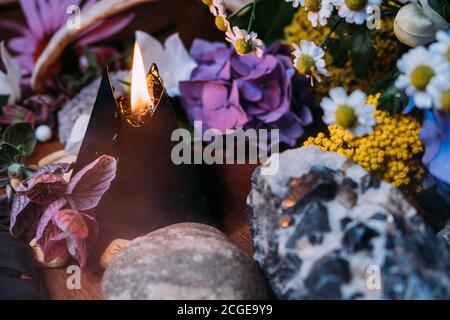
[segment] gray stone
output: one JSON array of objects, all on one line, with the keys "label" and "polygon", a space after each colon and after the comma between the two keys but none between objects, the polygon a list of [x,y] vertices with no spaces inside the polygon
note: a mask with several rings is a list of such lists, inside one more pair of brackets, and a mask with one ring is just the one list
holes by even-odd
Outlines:
[{"label": "gray stone", "polygon": [[265,279],[255,262],[227,239],[223,233],[216,229],[207,225],[192,223],[183,223],[170,226],[156,231],[132,241],[121,251],[115,256],[107,268],[102,279],[101,287],[104,298],[109,299],[179,299],[183,300],[208,299],[265,299],[269,297],[269,290]]},{"label": "gray stone", "polygon": [[398,189],[369,175],[363,168],[335,153],[325,152],[316,147],[303,147],[280,154],[279,171],[273,176],[263,176],[259,167],[252,176],[252,190],[248,198],[248,208],[255,249],[255,258],[268,277],[271,286],[278,298],[285,299],[450,299],[450,249],[446,242],[428,227]]},{"label": "gray stone", "polygon": [[[83,114],[91,114],[100,84],[101,78],[98,78],[84,88],[75,96],[64,104],[58,114],[58,122],[59,138],[62,143],[66,143],[74,125],[79,116]],[[124,80],[128,74],[128,71],[119,71],[110,74],[111,81],[115,90],[115,97],[117,98],[124,93],[123,84],[118,80]]]},{"label": "gray stone", "polygon": [[439,232],[439,235],[443,237],[444,237],[444,238],[448,243],[450,246],[450,222],[448,223],[447,224],[444,229]]}]

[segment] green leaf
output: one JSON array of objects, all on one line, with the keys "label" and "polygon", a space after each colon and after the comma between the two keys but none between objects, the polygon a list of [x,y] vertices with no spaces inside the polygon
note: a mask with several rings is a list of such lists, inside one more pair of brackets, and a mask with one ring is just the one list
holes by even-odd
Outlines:
[{"label": "green leaf", "polygon": [[401,111],[407,103],[407,99],[406,95],[402,92],[399,91],[393,86],[382,92],[381,91],[380,102],[380,108],[386,111],[391,115],[392,115]]},{"label": "green leaf", "polygon": [[350,48],[353,66],[355,74],[358,78],[363,79],[367,78],[375,62],[376,58],[376,53],[373,40],[372,35],[369,29],[364,26],[351,35],[350,39],[351,43]]},{"label": "green leaf", "polygon": [[0,109],[4,107],[6,105],[7,105],[9,98],[9,96],[7,95],[0,95]]},{"label": "green leaf", "polygon": [[396,69],[388,74],[385,78],[381,80],[371,87],[371,94],[381,92],[379,103],[379,107],[387,112],[392,115],[401,111],[407,103],[407,96],[402,92],[398,90],[395,86],[395,81],[399,73]]},{"label": "green leaf", "polygon": [[22,155],[21,151],[17,148],[9,143],[1,142],[0,145],[0,171],[5,170],[5,168],[7,168],[12,164],[18,162],[19,159]]},{"label": "green leaf", "polygon": [[3,134],[3,140],[17,147],[22,153],[26,157],[30,156],[33,152],[37,143],[34,130],[31,124],[25,123],[18,123],[8,127]]},{"label": "green leaf", "polygon": [[347,63],[349,55],[349,42],[347,37],[343,37],[339,38],[330,38],[328,41],[328,49],[333,58],[333,65],[339,68],[344,68]]},{"label": "green leaf", "polygon": [[[297,10],[291,4],[284,1],[262,0],[257,3],[255,11],[256,18],[253,24],[252,31],[258,32],[258,37],[264,41],[267,46],[276,41],[284,38],[284,28],[292,21],[293,17]],[[233,24],[245,29],[247,28],[251,13],[251,7],[244,15],[235,19]]]},{"label": "green leaf", "polygon": [[433,10],[435,11],[449,23],[450,23],[450,2],[447,0],[429,0],[428,3]]},{"label": "green leaf", "polygon": [[91,50],[87,48],[86,47],[84,53],[87,59],[88,65],[90,67],[95,68],[93,69],[97,69],[100,67],[97,60],[96,54]]}]

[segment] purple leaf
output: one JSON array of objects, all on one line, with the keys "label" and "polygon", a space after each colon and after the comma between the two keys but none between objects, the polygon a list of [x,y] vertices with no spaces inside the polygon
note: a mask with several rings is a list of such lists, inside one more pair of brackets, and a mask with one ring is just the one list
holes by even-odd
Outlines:
[{"label": "purple leaf", "polygon": [[45,229],[49,224],[54,216],[58,213],[58,211],[62,208],[67,204],[67,200],[64,198],[62,198],[50,204],[45,210],[40,219],[39,223],[37,227],[36,235],[36,239],[38,240],[43,236]]},{"label": "purple leaf", "polygon": [[36,171],[35,175],[40,174],[49,174],[53,175],[62,176],[66,173],[73,169],[74,164],[72,163],[52,163],[45,165]]},{"label": "purple leaf", "polygon": [[84,240],[77,238],[69,238],[67,242],[67,248],[71,256],[78,261],[81,268],[85,267],[87,260],[87,254],[86,243]]},{"label": "purple leaf", "polygon": [[[13,210],[15,210],[11,213],[10,226],[10,233],[16,238],[21,237],[27,240],[34,238],[35,233],[38,223],[43,211],[43,206],[37,204],[29,203],[28,199],[21,198],[20,196],[16,196],[13,205]],[[19,206],[23,206],[28,203],[23,210],[20,210]]]},{"label": "purple leaf", "polygon": [[49,224],[45,229],[43,234],[41,238],[37,242],[42,249],[44,254],[44,261],[49,262],[60,256],[64,255],[67,251],[66,240],[66,235],[60,230],[55,226],[53,224]]},{"label": "purple leaf", "polygon": [[62,231],[67,234],[81,239],[85,239],[88,237],[89,233],[88,227],[83,218],[80,212],[70,209],[65,209],[58,212],[53,218],[53,223]]},{"label": "purple leaf", "polygon": [[13,201],[12,208],[10,215],[10,232],[14,237],[18,237],[23,232],[24,228],[25,227],[20,227],[16,226],[16,223],[18,219],[19,214],[23,211],[30,201],[26,196],[16,194]]},{"label": "purple leaf", "polygon": [[27,196],[30,200],[32,202],[40,204],[47,204],[52,202],[64,196],[66,190],[67,184],[63,177],[61,176],[46,174],[41,174],[33,177],[29,180],[24,183],[24,186],[28,189],[23,192],[19,192],[19,194]]},{"label": "purple leaf", "polygon": [[110,185],[116,174],[117,162],[114,157],[104,155],[85,167],[73,177],[67,188],[67,194],[73,202],[77,210],[83,211],[91,209],[97,206],[104,193],[109,189]]},{"label": "purple leaf", "polygon": [[98,226],[94,219],[84,214],[74,210],[66,209],[58,212],[53,219],[53,223],[62,231],[66,234],[68,252],[79,262],[81,267],[85,267],[87,260],[87,255],[88,239],[95,239],[98,231]]}]

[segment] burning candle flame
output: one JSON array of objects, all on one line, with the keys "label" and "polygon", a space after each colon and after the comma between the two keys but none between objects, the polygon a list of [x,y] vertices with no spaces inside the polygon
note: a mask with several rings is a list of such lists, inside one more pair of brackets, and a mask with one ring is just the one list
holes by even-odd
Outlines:
[{"label": "burning candle flame", "polygon": [[141,50],[137,42],[136,41],[134,48],[133,65],[132,70],[131,93],[131,109],[134,114],[141,113],[151,106],[151,100],[147,86],[146,76],[146,72],[144,66]]}]

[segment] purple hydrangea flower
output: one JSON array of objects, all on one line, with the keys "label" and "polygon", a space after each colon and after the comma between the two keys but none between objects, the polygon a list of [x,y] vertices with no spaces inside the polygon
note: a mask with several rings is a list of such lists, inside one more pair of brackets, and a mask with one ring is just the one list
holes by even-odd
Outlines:
[{"label": "purple hydrangea flower", "polygon": [[270,47],[261,58],[254,55],[239,55],[222,43],[214,43],[201,40],[195,40],[191,49],[191,54],[199,66],[193,71],[190,81],[180,82],[181,99],[191,121],[204,121],[204,129],[213,128],[225,133],[226,129],[244,128],[267,129],[280,129],[280,141],[294,147],[296,141],[305,133],[303,127],[309,125],[313,120],[311,112],[307,106],[312,105],[313,97],[307,80],[295,72],[290,56],[290,47],[276,43]]},{"label": "purple hydrangea flower", "polygon": [[440,188],[450,190],[450,163],[448,160],[450,157],[450,113],[439,111],[431,111],[427,110],[425,113],[424,123],[420,134],[420,138],[425,147],[425,152],[422,160],[429,171],[439,182]]}]

